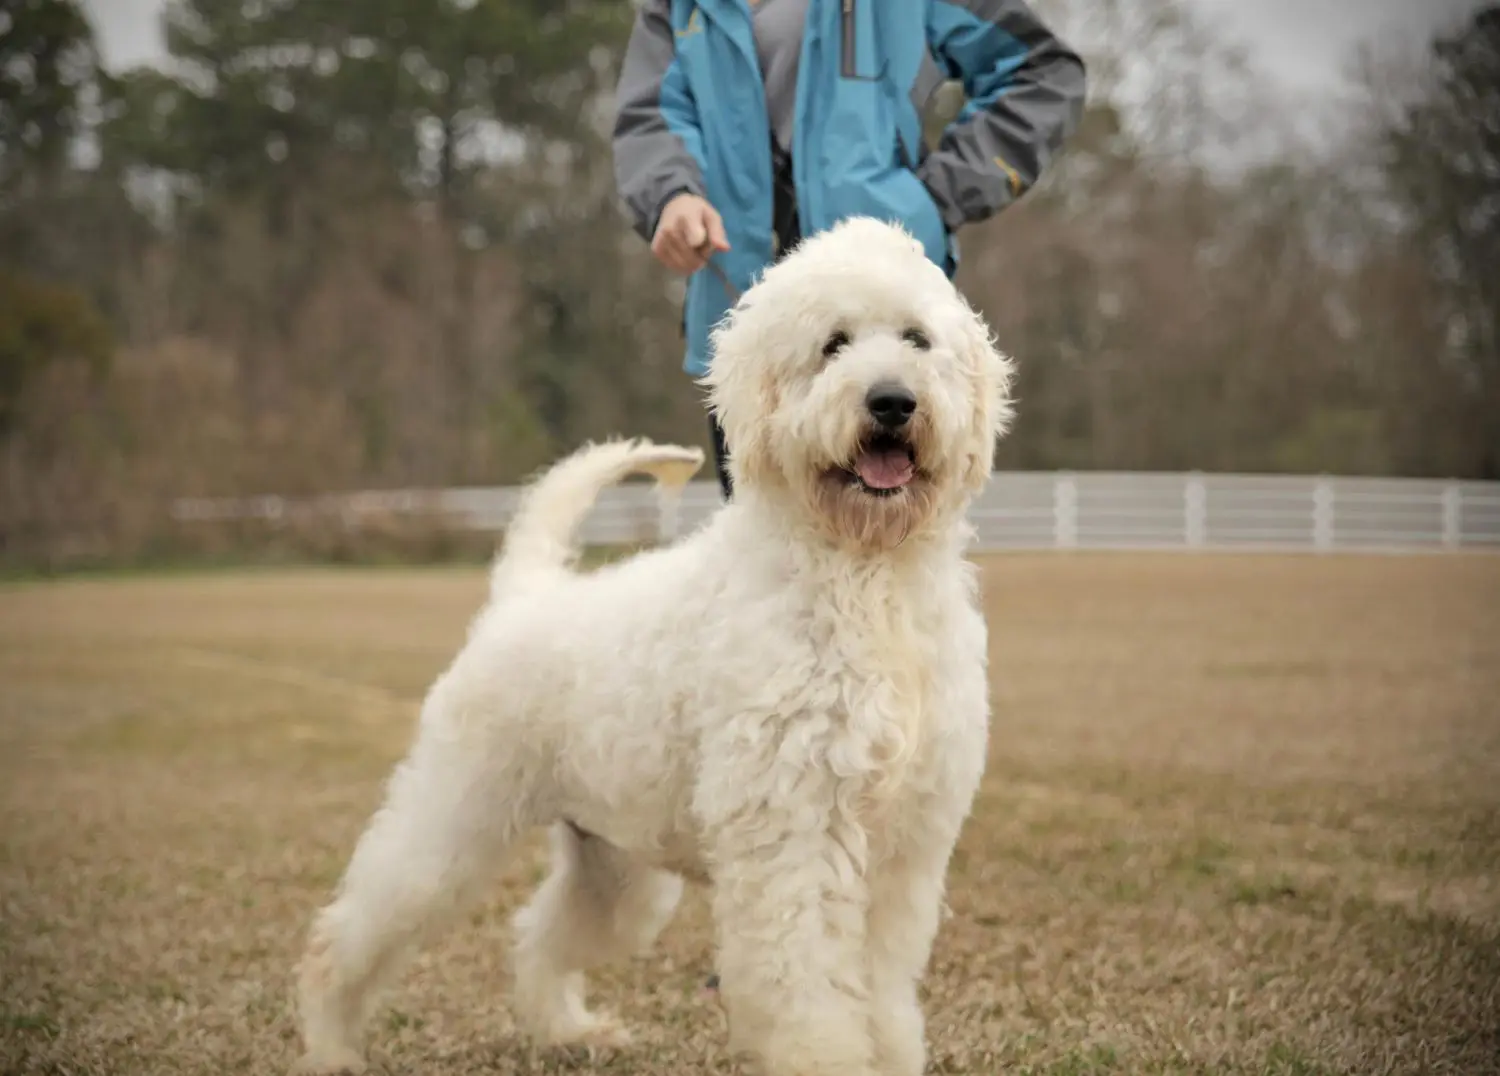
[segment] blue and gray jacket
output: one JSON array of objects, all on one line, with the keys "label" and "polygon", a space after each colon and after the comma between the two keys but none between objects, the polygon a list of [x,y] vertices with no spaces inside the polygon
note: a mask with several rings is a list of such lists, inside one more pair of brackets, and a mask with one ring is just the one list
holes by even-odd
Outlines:
[{"label": "blue and gray jacket", "polygon": [[[791,156],[801,231],[812,235],[849,216],[869,215],[901,223],[923,243],[929,257],[952,275],[957,266],[956,229],[999,212],[1031,187],[1080,119],[1086,78],[1081,59],[1041,23],[1023,0],[809,0],[799,65]],[[617,186],[637,231],[649,240],[666,201],[686,191],[706,198],[721,213],[731,249],[715,258],[735,288],[743,291],[774,258],[772,151],[764,87],[747,0],[646,0],[638,15],[624,61],[613,140]],[[732,303],[716,275],[699,271],[689,281],[685,308],[686,370],[697,377],[708,371],[710,330]],[[968,102],[933,150],[923,142],[921,115],[931,96],[947,77],[961,80]]]}]

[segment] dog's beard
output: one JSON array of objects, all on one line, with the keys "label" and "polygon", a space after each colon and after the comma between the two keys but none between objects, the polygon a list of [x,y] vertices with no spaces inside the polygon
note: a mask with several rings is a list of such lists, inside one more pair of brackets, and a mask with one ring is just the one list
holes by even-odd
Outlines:
[{"label": "dog's beard", "polygon": [[911,437],[868,429],[847,454],[847,461],[818,469],[812,488],[812,508],[823,525],[842,543],[873,553],[897,548],[931,521],[937,501],[937,490],[924,447],[926,439],[919,428],[914,428]]},{"label": "dog's beard", "polygon": [[826,526],[840,541],[868,551],[886,551],[899,547],[931,517],[934,497],[931,485],[924,481],[913,483],[887,495],[873,495],[835,472],[824,475],[815,485],[815,509]]}]

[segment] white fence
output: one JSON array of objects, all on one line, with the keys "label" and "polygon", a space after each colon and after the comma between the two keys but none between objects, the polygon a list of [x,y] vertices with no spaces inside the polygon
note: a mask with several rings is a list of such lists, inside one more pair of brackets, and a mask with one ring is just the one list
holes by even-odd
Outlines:
[{"label": "white fence", "polygon": [[[1103,550],[1430,551],[1477,549],[1500,550],[1500,484],[1406,479],[1150,473],[1001,473],[996,473],[971,512],[982,550],[1092,549]],[[502,530],[515,508],[517,489],[499,487],[362,493],[295,499],[270,496],[238,500],[180,500],[172,513],[181,522],[242,519],[281,521],[300,515],[335,516],[356,527],[364,517],[397,514],[441,518],[456,527],[486,531]],[[664,527],[652,485],[632,482],[605,491],[583,526],[584,541],[602,545],[656,540]],[[721,503],[716,483],[690,483],[670,524],[680,530],[695,526]]]}]

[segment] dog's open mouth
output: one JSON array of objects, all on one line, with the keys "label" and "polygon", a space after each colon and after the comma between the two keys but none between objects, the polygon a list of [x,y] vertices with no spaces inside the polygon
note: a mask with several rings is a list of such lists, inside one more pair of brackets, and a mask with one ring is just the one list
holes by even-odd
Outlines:
[{"label": "dog's open mouth", "polygon": [[911,483],[917,475],[916,456],[912,446],[900,436],[883,432],[871,435],[861,445],[851,466],[843,471],[848,481],[859,486],[864,492],[877,496],[890,496],[899,492]]}]

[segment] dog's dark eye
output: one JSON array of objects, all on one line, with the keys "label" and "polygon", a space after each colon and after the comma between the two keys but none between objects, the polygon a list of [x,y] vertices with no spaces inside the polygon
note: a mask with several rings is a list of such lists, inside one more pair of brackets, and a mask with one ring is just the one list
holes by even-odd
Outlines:
[{"label": "dog's dark eye", "polygon": [[929,350],[931,346],[930,339],[920,328],[908,328],[902,332],[902,339],[916,348],[923,351]]},{"label": "dog's dark eye", "polygon": [[850,343],[849,335],[841,329],[832,333],[827,339],[822,349],[822,355],[826,358],[831,358],[844,348]]}]

